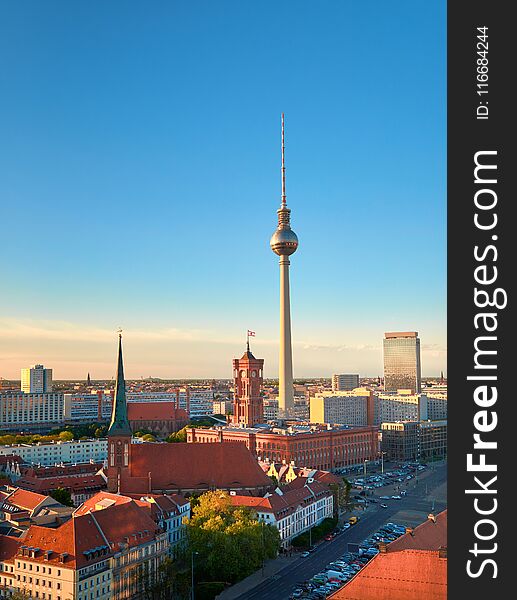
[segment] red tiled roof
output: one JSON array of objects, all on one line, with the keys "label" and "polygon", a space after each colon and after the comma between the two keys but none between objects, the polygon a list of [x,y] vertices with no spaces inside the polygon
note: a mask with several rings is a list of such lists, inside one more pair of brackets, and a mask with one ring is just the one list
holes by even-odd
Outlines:
[{"label": "red tiled roof", "polygon": [[145,493],[149,488],[149,472],[152,490],[228,489],[244,487],[251,488],[271,486],[271,481],[259,466],[257,461],[243,443],[236,442],[227,442],[223,443],[155,443],[133,444],[131,448],[130,478],[122,477],[121,486],[123,493]]},{"label": "red tiled roof", "polygon": [[85,474],[96,474],[103,466],[103,462],[95,463],[89,463],[84,463],[61,466],[31,466],[25,469],[22,469],[22,475],[31,477],[44,478]]},{"label": "red tiled roof", "polygon": [[188,417],[187,412],[183,409],[176,409],[173,402],[160,401],[156,402],[127,402],[128,421],[159,421],[180,420],[188,422]]},{"label": "red tiled roof", "polygon": [[328,598],[334,600],[446,600],[447,594],[447,559],[439,557],[438,551],[408,550],[402,550],[397,552],[379,553],[355,576],[342,588]]},{"label": "red tiled roof", "polygon": [[4,499],[10,504],[29,511],[33,511],[40,503],[47,499],[47,496],[24,489],[17,488]]},{"label": "red tiled roof", "polygon": [[236,506],[247,506],[261,512],[269,512],[274,513],[277,518],[283,518],[287,515],[295,511],[300,506],[304,506],[312,503],[315,499],[319,499],[324,496],[330,496],[332,493],[316,482],[314,482],[300,487],[297,485],[291,488],[289,484],[281,488],[282,494],[274,493],[265,497],[261,498],[240,495],[230,496],[232,504]]},{"label": "red tiled roof", "polygon": [[74,516],[78,516],[86,514],[91,511],[101,510],[99,503],[105,502],[104,509],[110,507],[108,506],[125,504],[134,500],[129,497],[104,491],[99,491],[80,505],[74,512]]},{"label": "red tiled roof", "polygon": [[440,557],[439,549],[447,546],[447,512],[446,510],[436,516],[435,520],[429,519],[414,529],[412,533],[407,533],[388,545],[385,553],[379,553],[354,577],[346,585],[330,597],[335,600],[446,600],[447,592],[447,559]]},{"label": "red tiled roof", "polygon": [[441,547],[447,547],[447,509],[435,516],[435,521],[429,518],[428,520],[416,527],[411,533],[407,533],[390,543],[387,547],[387,552],[394,552],[402,550],[437,550]]},{"label": "red tiled roof", "polygon": [[104,478],[100,475],[89,474],[77,476],[77,475],[47,478],[27,477],[22,477],[15,483],[25,490],[31,490],[43,493],[48,493],[58,488],[66,489],[72,492],[76,492],[84,490],[96,489],[100,489],[106,486]]},{"label": "red tiled roof", "polygon": [[[153,521],[133,500],[124,504],[114,505],[103,510],[76,516],[59,527],[54,529],[33,525],[29,529],[21,541],[23,545],[40,548],[38,555],[30,560],[45,560],[45,551],[50,550],[54,551],[46,561],[55,564],[60,562],[60,554],[66,553],[67,557],[63,564],[65,568],[79,568],[103,559],[115,552],[124,544],[128,544],[131,548],[154,539],[157,528]],[[104,547],[105,552],[88,560],[88,551],[98,550]]]},{"label": "red tiled roof", "polygon": [[17,552],[19,547],[23,542],[17,537],[13,537],[6,535],[0,535],[0,561],[9,561],[13,559]]}]

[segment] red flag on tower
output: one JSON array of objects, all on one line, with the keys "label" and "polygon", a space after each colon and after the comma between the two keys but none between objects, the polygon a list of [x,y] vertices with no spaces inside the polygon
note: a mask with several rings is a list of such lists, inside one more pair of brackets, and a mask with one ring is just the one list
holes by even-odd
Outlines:
[{"label": "red flag on tower", "polygon": [[256,335],[254,331],[248,330],[247,333],[248,337],[254,337]]}]

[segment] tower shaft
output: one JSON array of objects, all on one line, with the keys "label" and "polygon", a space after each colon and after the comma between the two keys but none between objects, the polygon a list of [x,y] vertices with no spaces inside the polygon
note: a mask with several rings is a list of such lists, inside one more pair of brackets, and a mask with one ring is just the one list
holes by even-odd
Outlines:
[{"label": "tower shaft", "polygon": [[284,255],[280,257],[280,334],[279,355],[279,395],[278,399],[279,407],[279,419],[292,417],[294,409],[293,371],[292,354],[291,328],[290,297],[289,267],[290,263],[288,256]]}]

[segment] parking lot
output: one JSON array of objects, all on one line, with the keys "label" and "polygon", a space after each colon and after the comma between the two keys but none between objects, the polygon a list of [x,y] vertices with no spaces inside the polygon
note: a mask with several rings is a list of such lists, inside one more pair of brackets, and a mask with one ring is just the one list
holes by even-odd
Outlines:
[{"label": "parking lot", "polygon": [[[313,589],[301,588],[307,585],[312,577],[330,570],[335,571],[331,565],[350,558],[352,563],[360,557],[347,557],[350,543],[363,544],[363,552],[369,548],[375,548],[377,541],[372,536],[382,534],[381,529],[390,522],[402,527],[413,526],[425,521],[429,512],[439,512],[446,507],[446,480],[447,470],[446,463],[442,462],[415,472],[415,476],[408,480],[397,481],[404,476],[392,472],[402,470],[397,466],[386,471],[385,485],[365,490],[364,497],[359,493],[364,490],[352,488],[352,494],[367,499],[367,503],[360,503],[354,513],[361,518],[356,524],[334,536],[331,540],[320,542],[314,551],[293,561],[274,575],[261,580],[253,587],[237,598],[240,600],[286,600],[297,590],[298,597],[326,597]],[[321,591],[329,594],[339,581],[330,582],[331,588]],[[319,587],[323,587],[329,582],[324,580]],[[381,500],[379,496],[389,496],[389,499]],[[381,508],[381,503],[386,504],[387,508]],[[400,494],[402,490],[406,491],[405,495]],[[362,479],[361,475],[357,474],[357,478]],[[370,541],[374,542],[366,548]]]}]

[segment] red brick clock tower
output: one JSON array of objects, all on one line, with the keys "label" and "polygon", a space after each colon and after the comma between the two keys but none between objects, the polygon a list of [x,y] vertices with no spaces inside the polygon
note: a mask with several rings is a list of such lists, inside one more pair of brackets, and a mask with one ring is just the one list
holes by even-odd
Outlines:
[{"label": "red brick clock tower", "polygon": [[264,423],[263,406],[263,400],[260,394],[262,388],[263,378],[263,369],[264,359],[258,359],[254,357],[250,350],[248,341],[246,353],[239,359],[233,359],[234,390],[235,389],[233,408],[234,412],[232,419],[232,424],[251,427],[258,423]]}]

